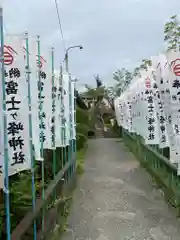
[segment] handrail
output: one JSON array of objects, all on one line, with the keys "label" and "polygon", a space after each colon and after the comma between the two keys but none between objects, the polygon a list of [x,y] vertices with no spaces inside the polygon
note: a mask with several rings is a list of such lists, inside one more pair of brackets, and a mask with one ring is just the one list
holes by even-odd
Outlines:
[{"label": "handrail", "polygon": [[140,143],[145,147],[160,159],[169,167],[172,169],[172,170],[177,172],[177,168],[176,164],[169,163],[171,162],[165,157],[159,153],[149,146],[144,143]]},{"label": "handrail", "polygon": [[64,174],[74,162],[75,160],[75,156],[73,156],[73,160],[71,162],[67,162],[63,168],[58,172],[55,178],[56,179],[51,180],[50,184],[49,185],[45,192],[44,202],[40,199],[37,199],[36,203],[36,207],[34,212],[30,212],[26,214],[26,215],[21,221],[12,233],[11,239],[14,240],[20,240],[23,235],[27,232],[31,225],[34,219],[36,219],[37,216],[40,211],[46,203],[46,202],[53,192],[58,183],[61,181]]},{"label": "handrail", "polygon": [[169,167],[174,171],[177,172],[177,165],[175,164],[170,163],[170,161],[165,157],[156,151],[150,146],[145,144],[142,140],[138,140],[128,132],[129,131],[124,130],[125,134],[127,134],[131,139],[139,141],[142,146],[146,148],[150,151],[157,157],[160,159]]}]

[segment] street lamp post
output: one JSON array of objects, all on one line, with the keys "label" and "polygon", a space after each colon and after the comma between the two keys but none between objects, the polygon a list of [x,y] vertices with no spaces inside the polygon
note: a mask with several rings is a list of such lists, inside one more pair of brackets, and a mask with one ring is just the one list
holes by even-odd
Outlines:
[{"label": "street lamp post", "polygon": [[[75,48],[79,48],[81,51],[83,48],[83,46],[81,45],[74,45],[76,46],[72,46],[66,49],[64,61],[65,63],[66,74],[67,72],[69,75],[68,57],[68,54],[69,50]],[[70,149],[68,149],[68,159],[72,157],[72,156],[76,155],[76,140],[72,139],[70,141]],[[74,104],[74,109],[76,109],[76,101],[74,96],[73,102],[71,101],[70,101],[69,105],[70,103],[70,107],[72,110],[72,104]],[[75,168],[76,164],[77,163],[73,164],[73,171],[75,171]],[[76,120],[76,114],[74,114],[74,123]],[[72,170],[68,171],[68,175],[72,173],[71,171]],[[68,95],[70,96],[70,100],[71,99],[71,95]],[[62,65],[61,67],[61,72],[62,70]],[[70,94],[71,94],[71,90],[70,89]],[[72,114],[69,115],[72,117]],[[70,85],[71,87],[71,84]]]},{"label": "street lamp post", "polygon": [[68,48],[67,49],[65,55],[65,59],[64,57],[65,63],[66,71],[67,73],[69,69],[68,62],[68,53],[70,49],[75,48],[79,48],[81,51],[83,48],[83,46],[81,45],[74,45],[76,46],[72,46]]}]

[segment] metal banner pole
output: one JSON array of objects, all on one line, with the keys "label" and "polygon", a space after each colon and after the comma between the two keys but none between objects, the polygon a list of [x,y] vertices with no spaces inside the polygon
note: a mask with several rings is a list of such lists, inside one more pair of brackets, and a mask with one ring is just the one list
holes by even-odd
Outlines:
[{"label": "metal banner pole", "polygon": [[[40,127],[41,125],[40,132],[41,137],[40,140],[40,148],[41,166],[41,171],[42,189],[42,201],[44,201],[45,195],[45,191],[44,187],[45,183],[44,176],[44,156],[43,152],[44,142],[43,135],[44,137],[43,124],[43,119],[42,115],[43,111],[43,107],[42,90],[43,84],[41,76],[41,55],[40,42],[40,38],[41,37],[37,36],[37,45],[38,63],[37,65],[38,69],[38,78],[39,96],[39,105]],[[44,231],[44,215],[45,211],[44,206],[43,204],[42,213],[42,231]]]},{"label": "metal banner pole", "polygon": [[[29,115],[29,132],[30,140],[31,158],[31,163],[32,181],[32,203],[33,211],[35,211],[36,203],[36,195],[35,178],[35,167],[34,154],[33,149],[32,132],[32,122],[31,105],[31,95],[30,78],[30,73],[29,54],[29,48],[28,33],[25,33],[25,37],[26,51],[26,73],[27,77],[28,91],[28,97]],[[34,240],[36,240],[37,236],[36,221],[35,219],[34,221]]]},{"label": "metal banner pole", "polygon": [[[55,83],[54,66],[54,48],[52,48],[51,53],[51,63],[52,79],[52,119],[53,117],[52,126],[52,132],[53,130],[52,134],[53,138],[52,136],[52,141],[53,157],[53,177],[55,180],[56,172],[56,155],[55,138],[55,131],[56,133],[55,124],[56,126],[55,117],[55,111],[54,113],[56,106],[56,100],[55,95],[56,97],[56,92],[55,87],[56,89]],[[56,191],[55,189],[54,196],[54,201],[56,198]]]},{"label": "metal banner pole", "polygon": [[5,200],[6,220],[6,228],[7,240],[10,240],[11,238],[10,211],[10,206],[9,187],[9,173],[8,169],[9,163],[8,148],[7,129],[7,125],[6,106],[6,100],[5,81],[5,75],[4,56],[4,40],[3,21],[3,9],[0,5],[0,15],[1,41],[1,67],[2,83],[1,81],[2,87],[2,99],[3,119],[3,124],[2,124],[4,135],[4,164],[3,168],[4,182],[4,188]]}]

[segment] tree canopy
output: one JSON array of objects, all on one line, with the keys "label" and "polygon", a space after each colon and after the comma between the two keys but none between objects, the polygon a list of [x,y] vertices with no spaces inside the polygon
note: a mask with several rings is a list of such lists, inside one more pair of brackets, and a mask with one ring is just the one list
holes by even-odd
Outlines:
[{"label": "tree canopy", "polygon": [[[139,76],[140,76],[140,71],[143,70],[147,70],[148,67],[153,65],[150,59],[143,59],[140,64],[131,71],[125,68],[124,67],[116,70],[113,74],[113,85],[109,87],[106,89],[106,93],[111,99],[122,94],[123,90],[124,92],[128,86],[131,82],[134,77]],[[180,50],[180,22],[177,16],[178,15],[174,15],[165,23],[164,28],[164,40],[167,46],[167,50]]]}]

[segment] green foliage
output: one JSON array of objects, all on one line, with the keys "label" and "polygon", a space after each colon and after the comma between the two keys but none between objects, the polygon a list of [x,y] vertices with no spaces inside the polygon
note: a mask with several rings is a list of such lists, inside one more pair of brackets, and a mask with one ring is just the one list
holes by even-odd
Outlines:
[{"label": "green foliage", "polygon": [[[135,68],[131,73],[127,69],[123,68],[116,70],[113,74],[113,78],[115,82],[114,85],[106,89],[106,93],[109,98],[112,99],[117,96],[120,96],[130,83],[133,78],[134,77],[139,76],[140,78],[140,71],[143,70],[147,70],[148,67],[153,65],[152,64],[151,60],[147,59],[143,59],[139,66]],[[164,26],[164,41],[166,42],[168,51],[169,50],[180,50],[180,22],[177,16],[178,15],[173,15],[170,19]]]},{"label": "green foliage", "polygon": [[[64,205],[60,207],[62,208],[61,209],[57,209],[59,217],[58,217],[56,225],[51,231],[46,234],[45,238],[42,239],[47,240],[58,240],[62,238],[62,234],[66,231],[67,231],[67,222],[69,214],[70,209],[73,201],[72,196],[68,196],[70,197],[66,197],[63,199],[63,203],[59,204],[60,205]],[[62,200],[61,196],[58,200],[57,198],[57,204],[55,205],[58,205],[58,201],[62,201]],[[58,208],[60,208],[59,206]]]},{"label": "green foliage", "polygon": [[[134,77],[140,75],[140,70],[145,69],[153,63],[148,59],[143,59],[140,65],[131,72],[124,68],[116,70],[113,74],[114,85],[107,88],[104,87],[100,78],[99,75],[95,76],[96,86],[94,88],[90,86],[86,85],[86,92],[83,94],[86,96],[95,99],[95,107],[88,111],[77,107],[76,112],[77,148],[81,153],[78,157],[79,161],[77,167],[77,171],[82,174],[83,168],[84,151],[86,144],[88,136],[88,131],[93,129],[95,121],[96,105],[98,109],[98,105],[105,97],[113,107],[113,98],[121,95],[124,90],[128,87]],[[12,229],[14,229],[27,212],[32,209],[31,178],[31,172],[26,171],[10,177],[10,195],[11,203],[10,201],[11,215],[11,225]],[[167,44],[167,50],[180,50],[180,23],[176,14],[170,18],[170,20],[164,25],[164,40]],[[46,152],[46,156],[47,158],[45,168],[45,172],[46,186],[52,178],[52,152]],[[3,234],[5,226],[5,216],[3,200],[4,202],[3,193],[1,197],[0,208],[0,239],[5,239],[5,235]],[[42,186],[41,179],[41,170],[39,164],[40,163],[36,163],[36,190],[39,195]],[[59,170],[61,167],[61,150],[57,150],[58,161],[59,165],[57,167]],[[108,124],[108,118],[104,121]],[[117,125],[113,126],[116,130]]]},{"label": "green foliage", "polygon": [[87,124],[83,123],[77,123],[76,127],[77,133],[78,134],[80,135],[81,134],[85,136],[87,139],[89,128],[89,126]]},{"label": "green foliage", "polygon": [[94,99],[95,103],[96,106],[99,102],[101,102],[105,95],[105,88],[102,83],[102,81],[99,75],[96,75],[94,78],[96,82],[96,87],[94,87],[94,88],[86,84],[85,86],[87,90],[85,91],[83,95],[86,97]]},{"label": "green foliage", "polygon": [[147,70],[149,66],[150,68],[152,65],[152,61],[148,59],[143,59],[139,67],[136,67],[133,72],[133,77],[139,76],[140,77],[141,76],[140,71],[143,70]]},{"label": "green foliage", "polygon": [[84,171],[84,161],[85,155],[87,148],[88,145],[86,143],[83,148],[79,151],[77,153],[77,158],[76,156],[77,162],[76,161],[77,165],[76,168],[77,174],[82,174]]},{"label": "green foliage", "polygon": [[82,109],[78,107],[76,109],[76,123],[88,123],[89,120],[88,111]]},{"label": "green foliage", "polygon": [[84,147],[85,142],[86,144],[87,138],[84,134],[80,133],[77,133],[77,138],[76,136],[77,140],[77,150],[79,150]]},{"label": "green foliage", "polygon": [[120,69],[117,70],[117,71],[113,73],[113,78],[115,82],[114,86],[112,86],[108,87],[105,91],[105,95],[107,96],[107,99],[109,99],[109,103],[113,106],[113,101],[114,97],[119,96],[121,95],[123,91],[125,91],[132,80],[133,78],[133,74],[131,72],[124,68]]},{"label": "green foliage", "polygon": [[[17,174],[12,176],[9,178],[10,196],[10,201],[11,221],[11,228],[14,229],[25,215],[28,211],[32,209],[32,205],[31,184],[31,173],[28,171],[24,171],[26,172],[21,172]],[[0,220],[3,224],[1,225],[0,232],[0,239],[5,239],[5,220],[4,207],[2,204],[2,208],[0,210]],[[5,200],[4,198],[3,196],[3,200]],[[38,186],[35,187],[38,188]]]},{"label": "green foliage", "polygon": [[139,70],[147,70],[148,68],[148,67],[152,66],[152,61],[148,59],[143,59],[140,65]]},{"label": "green foliage", "polygon": [[[67,221],[69,214],[69,212],[73,202],[73,200],[72,196],[69,197],[64,199],[64,205],[62,209],[56,224],[55,228],[47,235],[45,239],[49,240],[49,239],[53,240],[57,240],[61,239],[63,233],[67,231]],[[86,143],[83,148],[77,152],[76,159],[76,173],[79,175],[83,174],[84,170],[84,161],[85,155],[87,148],[88,145]],[[72,195],[72,191],[70,194]]]},{"label": "green foliage", "polygon": [[151,60],[147,59],[143,59],[139,67],[137,67],[131,72],[124,68],[120,69],[113,73],[113,78],[115,82],[114,86],[112,86],[108,87],[105,91],[105,93],[110,101],[109,101],[111,105],[113,105],[113,101],[112,100],[116,97],[121,95],[127,88],[135,76],[140,76],[140,70],[148,70],[146,69],[150,66],[152,66],[152,64]]},{"label": "green foliage", "polygon": [[[12,230],[17,226],[22,219],[27,213],[32,210],[31,174],[31,171],[24,171],[10,177],[10,198],[11,220],[11,226]],[[87,110],[83,110],[77,107],[76,113],[77,123],[77,150],[83,149],[87,141],[88,131],[90,128],[89,114]],[[52,160],[52,150],[45,150],[45,188],[53,177]],[[3,201],[4,203],[3,193],[0,199],[0,239],[6,239],[5,232],[5,219],[4,206]],[[40,162],[36,162],[35,172],[36,180],[35,178],[36,186],[36,192],[37,196],[40,196],[42,187],[41,174],[41,166]],[[58,148],[60,149],[56,149],[57,166],[57,171],[61,169],[62,163],[62,149]]]},{"label": "green foliage", "polygon": [[[99,76],[100,75],[98,75],[94,77],[94,78],[96,82],[96,87],[94,88],[88,85],[85,85],[86,89],[88,89],[84,92],[83,96],[87,97],[88,98],[93,99],[94,104],[91,107],[88,112],[89,116],[89,122],[88,124],[90,128],[89,130],[92,131],[94,130],[96,122],[97,122],[97,116],[101,115],[101,112],[100,112],[103,102],[104,104],[103,99],[106,99],[109,103],[112,108],[113,108],[113,98],[109,95],[110,91],[104,86],[103,87],[102,81]],[[112,90],[111,92],[113,92]]]},{"label": "green foliage", "polygon": [[121,69],[119,71],[119,69],[114,73],[113,74],[113,78],[115,81],[115,87],[114,85],[115,94],[116,96],[120,96],[124,89],[126,78],[125,76],[126,70],[127,69],[123,68]]},{"label": "green foliage", "polygon": [[85,85],[86,89],[87,89],[83,94],[83,95],[91,98],[95,100],[96,103],[103,98],[104,94],[105,87],[103,86],[101,86],[97,88],[93,88],[88,85]]},{"label": "green foliage", "polygon": [[141,71],[140,67],[136,67],[133,72],[134,77],[139,76],[140,76],[140,69]]},{"label": "green foliage", "polygon": [[88,132],[91,128],[91,122],[90,120],[88,111],[78,108],[76,110],[76,124],[77,140],[77,150],[78,150],[84,147],[85,142],[86,143],[88,136]]},{"label": "green foliage", "polygon": [[167,49],[170,50],[180,50],[180,23],[178,19],[177,15],[173,15],[167,23],[165,24],[164,29],[164,40],[167,44]]},{"label": "green foliage", "polygon": [[[10,201],[11,213],[11,227],[14,229],[17,225],[19,222],[31,208],[32,204],[31,187],[31,174],[28,170],[27,172],[23,172],[19,173],[19,177],[16,181],[12,176],[11,178],[11,182],[10,195],[11,203]],[[38,187],[38,185],[36,185],[36,190]]]}]

